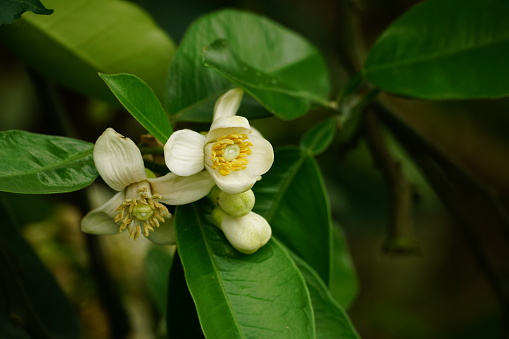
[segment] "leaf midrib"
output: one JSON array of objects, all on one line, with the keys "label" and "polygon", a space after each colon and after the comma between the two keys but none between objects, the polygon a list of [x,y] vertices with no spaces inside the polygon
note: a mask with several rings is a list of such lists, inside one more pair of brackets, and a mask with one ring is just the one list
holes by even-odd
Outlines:
[{"label": "leaf midrib", "polygon": [[459,54],[465,53],[469,51],[473,51],[485,48],[491,46],[505,43],[509,43],[509,33],[507,36],[503,36],[501,39],[493,40],[488,43],[484,43],[473,46],[448,51],[448,52],[439,54],[435,53],[424,55],[417,57],[410,58],[403,61],[396,61],[394,62],[381,64],[380,66],[374,67],[368,67],[364,69],[366,73],[374,72],[396,67],[405,66],[413,64],[429,62],[435,60],[446,58]]},{"label": "leaf midrib", "polygon": [[20,177],[40,172],[45,172],[60,168],[65,166],[62,166],[71,162],[71,164],[74,160],[85,157],[93,152],[93,147],[88,150],[84,152],[79,153],[74,156],[67,158],[63,161],[57,162],[47,167],[39,168],[40,169],[34,168],[25,172],[17,172],[16,174],[10,175],[9,174],[5,175],[0,175],[1,178]]}]

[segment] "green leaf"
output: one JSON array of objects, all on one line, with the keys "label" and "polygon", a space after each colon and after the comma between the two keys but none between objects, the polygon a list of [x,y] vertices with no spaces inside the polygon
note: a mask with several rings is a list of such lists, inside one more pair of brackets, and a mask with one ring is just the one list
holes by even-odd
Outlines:
[{"label": "green leaf", "polygon": [[337,118],[333,118],[322,121],[307,131],[303,136],[301,140],[301,148],[308,150],[312,155],[316,155],[321,153],[327,149],[330,144],[333,140],[337,129],[338,123]]},{"label": "green leaf", "polygon": [[339,225],[335,225],[333,235],[333,242],[332,261],[330,285],[329,286],[331,293],[334,297],[344,309],[348,309],[357,296],[359,288],[357,276],[355,270],[344,234]]},{"label": "green leaf", "polygon": [[296,148],[279,149],[275,153],[275,160],[273,166],[253,188],[256,196],[256,203],[254,211],[265,217],[269,222],[276,237],[314,268],[327,284],[329,283],[331,259],[332,226],[329,203],[321,173],[315,160],[306,152]]},{"label": "green leaf", "polygon": [[150,247],[150,248],[145,259],[146,281],[149,294],[153,302],[161,314],[165,314],[166,309],[168,278],[172,262],[172,257],[165,247],[155,245]]},{"label": "green leaf", "polygon": [[287,252],[273,240],[253,254],[247,256],[235,250],[228,242],[220,230],[209,221],[211,207],[203,202],[177,207],[176,216],[177,240],[188,286],[195,302],[203,331],[208,338],[313,338],[315,330],[312,310],[308,292],[302,276]]},{"label": "green leaf", "polygon": [[127,73],[134,74],[147,82],[157,95],[161,97],[166,83],[166,74],[175,49],[174,44],[164,31],[158,27],[149,15],[136,5],[129,1],[69,0],[46,0],[47,4],[55,9],[55,13],[48,17],[37,16],[27,13],[12,25],[1,26],[0,35],[8,46],[31,67],[46,76],[61,84],[91,96],[114,101],[113,95],[97,75],[98,72],[111,74],[118,73]]},{"label": "green leaf", "polygon": [[[2,236],[0,240],[0,283],[2,291],[0,295],[0,338],[53,338],[57,339],[80,338],[80,329],[77,317],[69,302],[53,277],[47,270],[39,258],[30,246],[21,236],[18,231],[18,222],[11,213],[12,209],[4,195],[0,193],[0,216],[3,220],[0,224],[0,229]],[[19,324],[25,323],[32,331],[25,331]]]},{"label": "green leaf", "polygon": [[93,160],[93,144],[83,141],[70,138],[37,134],[15,130],[0,132],[0,182],[0,191],[4,191],[16,193],[41,194],[69,192],[81,189],[91,184],[98,175]]},{"label": "green leaf", "polygon": [[49,15],[53,13],[53,10],[47,8],[38,0],[0,0],[0,25],[4,24],[8,24],[21,17],[22,14],[27,11],[31,11],[36,14]]},{"label": "green leaf", "polygon": [[360,338],[343,308],[338,304],[318,274],[303,260],[293,253],[292,257],[303,276],[306,282],[310,295],[314,312],[317,339],[323,338],[324,339],[334,338],[349,339],[358,339]]},{"label": "green leaf", "polygon": [[509,95],[509,88],[505,79],[509,78],[509,21],[506,16],[509,11],[509,2],[496,0],[474,0],[470,1],[452,0],[428,0],[420,3],[392,23],[375,44],[368,55],[364,68],[365,75],[371,83],[387,91],[412,97],[435,99],[495,98]]},{"label": "green leaf", "polygon": [[[291,83],[287,83],[273,75],[266,74],[261,70],[253,68],[238,58],[231,49],[226,40],[218,40],[203,50],[203,61],[204,65],[216,71],[239,87],[243,89],[257,100],[269,111],[280,118],[285,119],[293,119],[303,115],[310,109],[311,100],[316,96],[312,93],[308,93],[297,88]],[[317,97],[315,101],[322,101],[323,106],[328,103]]]},{"label": "green leaf", "polygon": [[[326,102],[330,91],[329,76],[322,56],[310,43],[295,33],[268,19],[251,13],[235,10],[222,10],[202,17],[189,27],[178,49],[170,69],[168,82],[166,107],[169,113],[176,118],[182,120],[211,121],[213,108],[216,98],[235,86],[232,83],[213,70],[202,65],[203,48],[220,39],[227,39],[229,48],[223,51],[228,58],[229,49],[243,66],[248,68],[248,73],[256,75],[256,70],[263,71],[264,75],[285,84],[289,84],[309,96],[312,95],[317,101]],[[244,102],[239,114],[250,117],[246,113],[249,109]],[[238,67],[222,64],[221,67],[230,67],[237,73]],[[270,94],[265,93],[265,99],[270,98]],[[257,94],[265,91],[258,88]],[[269,101],[265,100],[262,104],[267,105]],[[254,90],[252,83],[249,91]],[[306,113],[300,108],[300,114]],[[285,112],[290,116],[293,112]]]},{"label": "green leaf", "polygon": [[109,87],[114,94],[122,104],[146,130],[164,144],[172,133],[172,127],[165,111],[157,97],[148,85],[142,80],[134,75],[128,74],[119,74],[113,75],[99,74]]}]

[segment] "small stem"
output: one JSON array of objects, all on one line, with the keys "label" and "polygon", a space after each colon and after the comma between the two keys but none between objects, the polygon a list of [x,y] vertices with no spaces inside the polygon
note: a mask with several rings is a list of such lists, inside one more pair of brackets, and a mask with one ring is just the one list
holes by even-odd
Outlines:
[{"label": "small stem", "polygon": [[399,162],[393,158],[387,146],[386,140],[377,117],[371,110],[365,113],[364,127],[365,137],[368,147],[376,166],[380,171],[389,187],[391,207],[390,218],[387,231],[387,237],[384,242],[383,249],[386,254],[407,255],[414,254],[420,254],[421,250],[419,243],[414,235],[412,218],[413,196],[413,188],[404,175]]}]

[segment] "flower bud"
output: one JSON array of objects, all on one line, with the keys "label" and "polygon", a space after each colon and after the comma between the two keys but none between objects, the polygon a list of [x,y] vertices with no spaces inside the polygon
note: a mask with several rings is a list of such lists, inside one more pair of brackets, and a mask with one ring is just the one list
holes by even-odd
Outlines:
[{"label": "flower bud", "polygon": [[242,193],[234,194],[227,193],[223,191],[220,192],[217,199],[217,202],[220,208],[227,214],[233,217],[237,217],[244,216],[250,213],[255,203],[255,198],[254,194],[252,190],[247,191]]},{"label": "flower bud", "polygon": [[247,215],[239,217],[233,217],[223,212],[220,208],[216,208],[212,214],[217,227],[221,228],[231,245],[240,252],[247,254],[252,254],[268,242],[271,236],[271,228],[265,218],[253,212],[249,212]]}]

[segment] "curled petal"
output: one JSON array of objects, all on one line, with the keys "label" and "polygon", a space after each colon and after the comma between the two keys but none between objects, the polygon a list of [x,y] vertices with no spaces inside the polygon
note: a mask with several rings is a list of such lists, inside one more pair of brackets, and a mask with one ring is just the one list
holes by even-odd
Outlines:
[{"label": "curled petal", "polygon": [[249,134],[251,130],[250,125],[248,121],[245,117],[237,116],[230,116],[216,119],[212,124],[209,132],[207,136],[207,142],[212,142],[217,140],[220,136],[236,133],[245,134]]},{"label": "curled petal", "polygon": [[202,135],[194,131],[185,129],[174,132],[170,137],[164,147],[165,159],[166,164],[170,171],[181,176],[187,176],[195,174],[203,170],[204,155],[203,150],[206,138]]},{"label": "curled petal", "polygon": [[152,187],[152,192],[159,194],[163,197],[159,200],[165,204],[174,205],[182,205],[196,201],[207,195],[215,184],[210,175],[205,171],[186,177],[179,176],[173,173],[169,173],[161,177],[153,179],[148,179]]},{"label": "curled petal", "polygon": [[93,154],[95,165],[100,175],[109,186],[115,190],[120,191],[130,184],[146,179],[146,175],[142,156],[140,151],[131,139],[123,136],[111,128],[108,128],[98,139],[95,144]]},{"label": "curled petal", "polygon": [[253,145],[251,148],[252,154],[248,155],[247,158],[249,162],[245,171],[247,171],[250,175],[255,176],[259,176],[267,172],[271,167],[274,161],[274,152],[271,144],[267,140],[262,137],[254,135],[249,136],[249,140]]},{"label": "curled petal", "polygon": [[159,227],[150,232],[147,238],[157,244],[164,245],[176,245],[176,238],[174,221],[174,217],[168,217],[162,224],[161,222]]},{"label": "curled petal", "polygon": [[99,234],[106,235],[119,233],[119,226],[113,221],[116,214],[115,210],[125,201],[125,192],[122,191],[116,194],[108,201],[100,207],[89,212],[81,221],[81,230],[86,233],[91,234]]},{"label": "curled petal", "polygon": [[238,87],[234,89],[230,90],[220,97],[216,102],[214,109],[214,113],[213,120],[220,118],[227,117],[235,115],[240,105],[244,91]]}]

